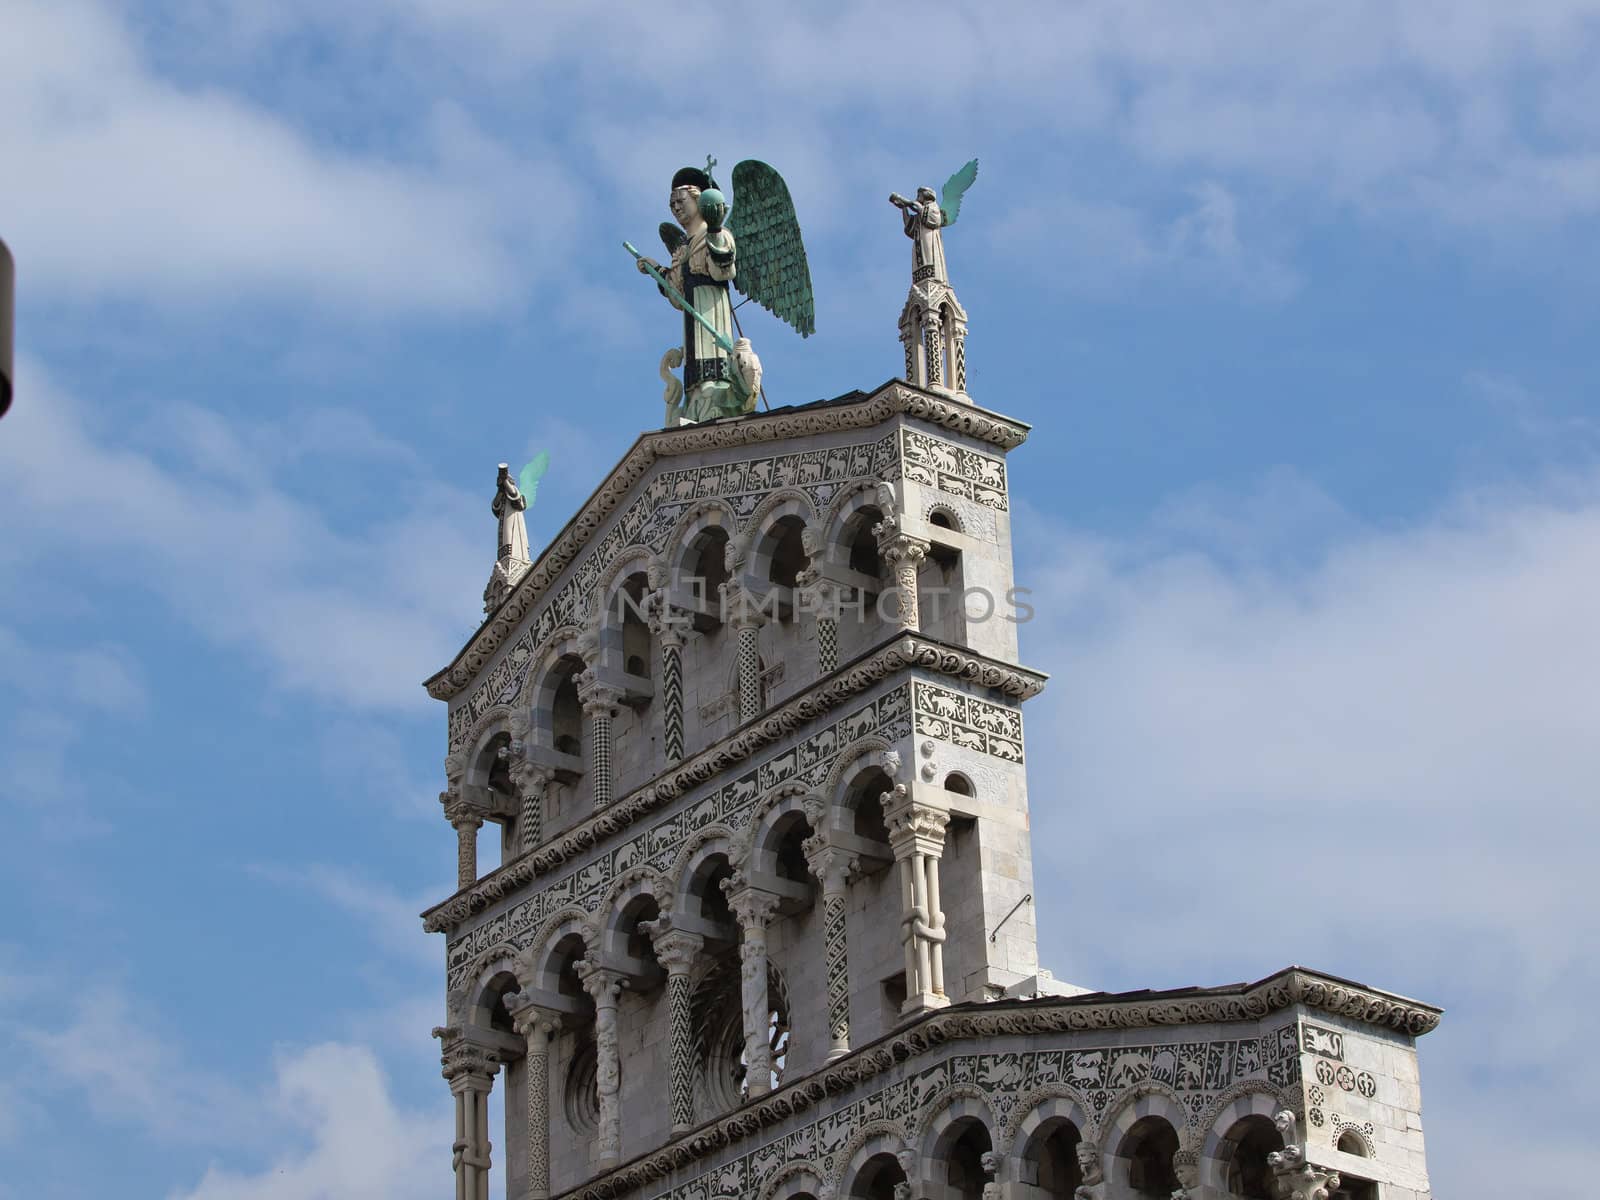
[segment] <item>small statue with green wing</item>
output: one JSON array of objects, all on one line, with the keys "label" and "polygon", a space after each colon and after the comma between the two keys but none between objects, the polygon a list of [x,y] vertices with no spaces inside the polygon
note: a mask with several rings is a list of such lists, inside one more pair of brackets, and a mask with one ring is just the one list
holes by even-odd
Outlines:
[{"label": "small statue with green wing", "polygon": [[913,242],[912,283],[898,324],[905,353],[906,379],[915,385],[966,396],[965,344],[968,318],[950,283],[943,241],[943,230],[957,222],[963,196],[977,178],[978,164],[974,158],[951,176],[937,195],[930,186],[918,187],[914,201],[893,193],[888,200],[901,211],[904,232]]},{"label": "small statue with green wing", "polygon": [[[669,302],[684,314],[681,400],[669,379],[667,424],[696,422],[753,412],[760,389],[760,364],[746,338],[738,334],[729,283],[807,337],[814,331],[814,301],[807,261],[790,192],[775,168],[757,160],[743,160],[733,170],[733,204],[731,208],[711,173],[716,161],[708,156],[706,168],[684,167],[674,175],[668,204],[677,224],[662,222],[659,233],[672,258],[665,268],[624,242],[637,259],[639,270],[652,276]],[[662,372],[676,355],[669,350]]]}]

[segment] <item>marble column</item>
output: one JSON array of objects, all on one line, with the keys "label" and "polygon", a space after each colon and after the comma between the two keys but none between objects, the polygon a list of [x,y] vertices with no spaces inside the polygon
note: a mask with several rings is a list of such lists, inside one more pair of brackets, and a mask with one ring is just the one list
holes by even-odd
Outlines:
[{"label": "marble column", "polygon": [[773,1064],[770,1039],[771,1010],[768,981],[767,927],[776,911],[778,896],[744,884],[736,875],[723,883],[732,910],[741,928],[741,1005],[743,1016],[746,1083],[749,1097],[753,1098],[770,1093]]},{"label": "marble column", "polygon": [[597,1088],[599,1104],[599,1125],[596,1141],[598,1163],[603,1169],[615,1165],[621,1158],[620,1104],[620,1057],[617,1022],[618,997],[626,982],[621,972],[583,959],[575,967],[585,989],[594,1001],[597,1068]]},{"label": "marble column", "polygon": [[902,1012],[907,1015],[949,1004],[944,985],[942,949],[945,933],[939,885],[939,865],[949,813],[945,810],[909,801],[905,785],[882,794],[891,845],[901,873],[903,908],[902,936],[905,949],[907,996]]},{"label": "marble column", "polygon": [[500,1062],[492,1050],[469,1042],[457,1027],[436,1028],[433,1033],[443,1042],[442,1074],[449,1083],[455,1102],[456,1132],[452,1150],[456,1200],[489,1200],[489,1180],[492,1156],[492,1144],[488,1135],[488,1097]]},{"label": "marble column", "polygon": [[726,583],[724,598],[729,617],[729,623],[735,633],[738,682],[739,720],[741,724],[759,715],[762,707],[761,670],[759,652],[759,630],[763,620],[758,597],[742,586]]},{"label": "marble column", "polygon": [[797,611],[802,607],[797,601],[800,596],[805,597],[803,608],[813,614],[819,673],[826,675],[837,669],[838,659],[838,623],[837,588],[832,582],[824,580],[817,569],[808,566],[796,575]]},{"label": "marble column", "polygon": [[507,1004],[515,1029],[526,1041],[525,1072],[528,1170],[526,1200],[548,1200],[550,1193],[550,1103],[551,1099],[550,1056],[551,1039],[560,1027],[560,1014],[530,1001],[519,1002],[520,996],[507,996]]},{"label": "marble column", "polygon": [[905,630],[914,632],[920,625],[918,598],[918,573],[930,547],[927,540],[900,533],[896,533],[880,542],[880,552],[893,573],[897,598],[896,622]]},{"label": "marble column", "polygon": [[520,852],[525,854],[536,848],[542,840],[542,818],[545,795],[554,775],[551,769],[524,761],[514,769],[514,781],[518,787],[520,802],[518,821],[518,842]]},{"label": "marble column", "polygon": [[924,333],[926,345],[926,372],[928,385],[940,385],[943,381],[943,334],[941,313],[936,309],[930,309],[924,316]]},{"label": "marble column", "polygon": [[829,1041],[827,1061],[832,1061],[848,1053],[850,1048],[847,930],[848,885],[858,866],[858,858],[830,845],[820,835],[805,839],[803,846],[810,872],[819,880],[822,892],[825,987]]},{"label": "marble column", "polygon": [[664,757],[668,765],[681,761],[684,754],[684,732],[682,650],[685,640],[683,617],[668,605],[663,591],[652,603],[650,625],[661,651],[661,689]]},{"label": "marble column", "polygon": [[667,972],[666,995],[668,1006],[668,1090],[671,1131],[675,1134],[693,1126],[693,1047],[691,971],[703,947],[704,939],[701,935],[674,928],[669,914],[654,921],[640,923],[651,939],[657,960]]},{"label": "marble column", "polygon": [[483,818],[467,806],[459,796],[447,792],[440,795],[446,818],[456,831],[458,839],[458,889],[469,887],[477,881],[477,833],[483,824]]},{"label": "marble column", "polygon": [[583,706],[590,743],[589,769],[592,775],[592,792],[594,807],[598,809],[609,806],[613,798],[613,718],[622,694],[617,688],[600,683],[591,668],[579,675],[579,695]]}]

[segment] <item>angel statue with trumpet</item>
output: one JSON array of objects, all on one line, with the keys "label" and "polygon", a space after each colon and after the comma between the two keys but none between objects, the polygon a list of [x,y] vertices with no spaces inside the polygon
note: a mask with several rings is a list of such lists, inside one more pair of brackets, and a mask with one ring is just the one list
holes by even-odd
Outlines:
[{"label": "angel statue with trumpet", "polygon": [[951,176],[937,196],[931,187],[918,187],[914,201],[893,193],[888,200],[901,210],[905,235],[913,241],[912,283],[899,323],[906,356],[906,379],[914,384],[964,394],[966,388],[964,348],[967,320],[948,278],[942,231],[956,222],[964,194],[976,179],[979,164],[975,158]]},{"label": "angel statue with trumpet", "polygon": [[[667,351],[660,368],[667,385],[667,426],[751,413],[761,392],[759,360],[739,328],[729,284],[795,328],[804,337],[814,332],[814,303],[807,261],[789,189],[774,167],[756,160],[744,160],[734,167],[732,207],[711,174],[716,164],[708,155],[706,168],[684,167],[673,176],[668,206],[677,224],[662,222],[658,232],[671,257],[665,267],[624,242],[642,272],[653,276],[666,300],[683,313],[684,346]],[[683,366],[682,385],[669,374],[669,366]]]}]

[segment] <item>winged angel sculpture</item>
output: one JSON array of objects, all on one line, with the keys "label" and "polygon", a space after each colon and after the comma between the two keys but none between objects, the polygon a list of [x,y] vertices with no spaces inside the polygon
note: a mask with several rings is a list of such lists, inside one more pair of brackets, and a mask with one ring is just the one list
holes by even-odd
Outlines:
[{"label": "winged angel sculpture", "polygon": [[918,187],[915,201],[896,194],[889,195],[890,202],[902,210],[905,233],[914,243],[913,268],[913,285],[929,281],[949,285],[942,238],[942,228],[956,224],[963,196],[978,176],[978,162],[974,158],[948,179],[937,197],[930,187]]},{"label": "winged angel sculpture", "polygon": [[899,323],[906,360],[906,378],[915,385],[966,394],[965,340],[968,321],[948,277],[942,234],[943,229],[956,223],[964,195],[978,176],[978,164],[975,158],[953,174],[937,196],[931,187],[918,187],[914,201],[893,193],[889,201],[901,210],[905,232],[913,243],[912,283]]},{"label": "winged angel sculpture", "polygon": [[[668,205],[677,224],[663,221],[658,230],[671,259],[665,267],[624,243],[637,260],[639,270],[652,276],[669,302],[684,314],[684,344],[663,357],[662,373],[667,382],[667,425],[703,421],[753,412],[760,389],[761,367],[748,339],[738,333],[729,283],[794,328],[803,338],[814,332],[814,299],[807,260],[790,192],[778,171],[760,160],[743,160],[733,169],[733,203],[731,208],[711,173],[716,163],[708,156],[706,168],[684,167],[673,176]],[[667,369],[683,365],[682,389]]]}]

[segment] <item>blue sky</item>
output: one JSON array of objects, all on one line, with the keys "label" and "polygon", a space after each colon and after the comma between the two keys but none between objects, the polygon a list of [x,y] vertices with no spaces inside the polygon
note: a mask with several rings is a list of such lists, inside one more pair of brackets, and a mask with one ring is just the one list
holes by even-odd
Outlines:
[{"label": "blue sky", "polygon": [[972,395],[1036,428],[1012,460],[1020,577],[1038,597],[1022,654],[1055,680],[1027,714],[1043,956],[1060,977],[1107,988],[1232,982],[1301,962],[1445,1005],[1445,1024],[1421,1043],[1426,1131],[1439,1196],[1565,1196],[1590,1153],[1595,1105],[1575,1046],[1600,959],[1595,880],[1600,474],[1592,328],[1600,277],[1600,5],[1572,2],[1007,5],[1003,11],[769,6],[440,5],[10,0],[0,44],[0,230],[19,259],[18,402],[0,426],[6,533],[0,544],[0,901],[0,1196],[258,1200],[436,1196],[447,1183],[449,1102],[436,1059],[441,949],[415,914],[451,889],[454,837],[438,815],[445,714],[419,687],[473,629],[494,549],[493,464],[555,452],[529,531],[542,544],[660,409],[656,364],[677,326],[618,245],[651,241],[676,166],[757,155],[779,166],[796,194],[817,284],[818,335],[803,342],[761,313],[750,322],[773,403],[802,403],[893,376],[909,249],[884,196],[983,163],[946,247],[970,324]]}]

